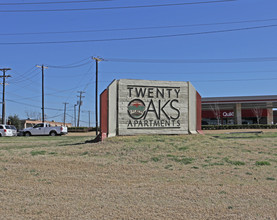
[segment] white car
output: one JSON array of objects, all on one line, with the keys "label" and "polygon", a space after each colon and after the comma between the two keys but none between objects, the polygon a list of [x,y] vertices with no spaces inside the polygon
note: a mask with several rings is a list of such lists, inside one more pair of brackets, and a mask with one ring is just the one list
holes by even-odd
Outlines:
[{"label": "white car", "polygon": [[13,125],[9,125],[6,127],[10,127],[11,131],[12,129],[13,136],[17,136],[17,128]]},{"label": "white car", "polygon": [[0,124],[0,137],[9,136],[14,136],[14,132],[13,131],[10,127],[9,125]]}]

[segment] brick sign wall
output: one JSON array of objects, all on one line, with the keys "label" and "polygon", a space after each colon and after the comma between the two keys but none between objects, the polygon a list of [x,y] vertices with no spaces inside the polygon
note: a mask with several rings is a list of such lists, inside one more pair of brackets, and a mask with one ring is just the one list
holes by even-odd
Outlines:
[{"label": "brick sign wall", "polygon": [[108,136],[123,135],[152,134],[181,134],[196,133],[196,92],[193,86],[188,82],[159,81],[139,80],[132,80],[123,79],[113,81],[108,88],[108,96]]}]

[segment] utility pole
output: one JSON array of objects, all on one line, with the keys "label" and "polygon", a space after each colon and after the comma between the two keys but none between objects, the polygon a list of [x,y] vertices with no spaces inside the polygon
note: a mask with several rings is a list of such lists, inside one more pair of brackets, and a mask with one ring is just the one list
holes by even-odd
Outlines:
[{"label": "utility pole", "polygon": [[76,108],[77,104],[74,104],[74,122],[76,128]]},{"label": "utility pole", "polygon": [[89,129],[90,127],[90,111],[91,113],[90,109],[88,112],[89,120]]},{"label": "utility pole", "polygon": [[0,76],[2,79],[3,77],[3,90],[2,105],[2,124],[5,124],[6,122],[5,117],[6,119],[5,112],[5,92],[6,78],[11,77],[10,75],[5,75],[6,71],[11,70],[11,68],[4,68],[0,69],[1,72],[2,70],[3,74],[4,75]]},{"label": "utility pole", "polygon": [[70,103],[63,102],[65,103],[63,103],[64,105],[64,125],[65,127],[66,115],[66,105]]},{"label": "utility pole", "polygon": [[96,125],[96,137],[98,134],[98,62],[103,61],[103,59],[98,57],[98,58],[96,57],[91,58],[94,59],[96,63],[96,79],[95,94],[95,109]]},{"label": "utility pole", "polygon": [[79,127],[80,117],[80,110],[82,103],[82,98],[86,97],[81,95],[86,92],[82,91],[79,91],[77,92],[81,94],[80,95],[76,97],[79,97],[79,103],[78,116],[77,127]]},{"label": "utility pole", "polygon": [[44,111],[44,69],[45,69],[49,68],[43,65],[42,66],[36,65],[36,67],[41,68],[42,72],[42,122],[44,123],[45,119],[44,116],[45,118]]}]

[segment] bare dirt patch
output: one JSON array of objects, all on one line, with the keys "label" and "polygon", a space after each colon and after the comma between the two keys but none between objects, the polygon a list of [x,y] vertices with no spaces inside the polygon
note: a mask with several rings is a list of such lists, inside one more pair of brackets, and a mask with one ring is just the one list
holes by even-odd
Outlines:
[{"label": "bare dirt patch", "polygon": [[277,135],[273,133],[266,133],[257,135],[247,134],[233,136],[226,134],[212,135],[119,137],[107,139],[102,143],[94,144],[88,142],[93,138],[89,136],[35,137],[28,137],[6,138],[0,139],[0,205],[1,219],[175,219],[276,219],[277,193]]}]

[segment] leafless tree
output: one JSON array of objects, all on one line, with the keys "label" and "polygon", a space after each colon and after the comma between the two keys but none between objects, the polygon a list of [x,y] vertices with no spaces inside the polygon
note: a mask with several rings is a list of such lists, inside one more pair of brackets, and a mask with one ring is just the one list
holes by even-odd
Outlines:
[{"label": "leafless tree", "polygon": [[262,108],[258,106],[255,106],[251,109],[257,120],[257,123],[260,124],[260,120],[262,117],[263,109]]},{"label": "leafless tree", "polygon": [[27,117],[28,118],[37,120],[41,120],[41,114],[38,112],[30,110],[26,110],[25,113]]},{"label": "leafless tree", "polygon": [[220,121],[221,117],[220,109],[218,104],[211,104],[210,107],[213,112],[214,115],[217,120],[217,124],[220,125]]}]

